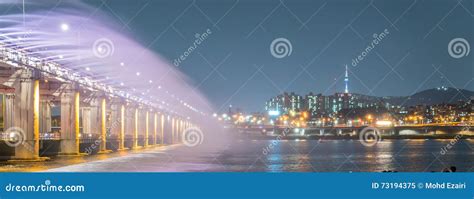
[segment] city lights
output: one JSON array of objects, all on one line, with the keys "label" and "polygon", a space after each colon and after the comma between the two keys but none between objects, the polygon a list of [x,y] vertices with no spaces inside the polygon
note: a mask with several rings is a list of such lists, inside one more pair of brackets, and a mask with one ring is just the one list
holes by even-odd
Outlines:
[{"label": "city lights", "polygon": [[279,116],[280,114],[280,112],[275,110],[271,110],[273,111],[269,111],[268,114],[271,116]]}]

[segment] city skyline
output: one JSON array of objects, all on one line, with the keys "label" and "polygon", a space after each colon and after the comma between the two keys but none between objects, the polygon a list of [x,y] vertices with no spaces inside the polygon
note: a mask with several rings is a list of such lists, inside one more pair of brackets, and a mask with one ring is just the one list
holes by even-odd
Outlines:
[{"label": "city skyline", "polygon": [[[291,91],[284,91],[275,96],[271,96],[270,100],[265,101],[265,109],[264,113],[268,113],[270,111],[280,111],[279,108],[269,108],[268,103],[282,96],[290,96],[290,98],[294,98],[301,104],[305,104],[300,107],[308,106],[312,106],[307,104],[312,100],[307,98],[318,96],[329,97],[335,96],[334,97],[342,96],[346,94],[363,97],[364,98],[374,98],[370,101],[384,101],[383,99],[395,98],[400,97],[409,97],[420,92],[424,92],[430,90],[437,89],[435,90],[447,91],[448,89],[457,91],[456,95],[459,95],[460,97],[455,96],[448,101],[443,101],[443,103],[449,104],[453,104],[457,103],[456,99],[467,102],[474,97],[470,95],[466,96],[461,92],[466,91],[473,93],[473,91],[465,89],[461,89],[445,86],[447,85],[441,85],[435,88],[428,88],[425,90],[421,90],[416,93],[411,93],[410,95],[396,96],[392,95],[384,96],[366,95],[366,94],[350,92],[349,75],[347,65],[344,72],[344,87],[343,91],[335,91],[335,93],[329,93],[325,95],[324,93],[311,91],[305,94],[298,93]],[[240,110],[248,112],[256,112],[254,111],[246,111],[244,107],[236,107]],[[431,102],[422,102],[417,105],[425,105]],[[410,105],[405,105],[406,107],[414,105],[412,104]],[[306,111],[308,111],[308,107],[306,107]],[[333,112],[337,112],[334,108]],[[291,105],[292,107],[297,106],[295,105]]]},{"label": "city skyline", "polygon": [[[455,105],[461,103],[468,103],[474,99],[473,95],[473,91],[463,89],[459,90],[449,87],[442,86],[435,88],[421,91],[413,95],[405,96],[373,96],[356,93],[344,92],[337,92],[333,94],[324,95],[321,93],[310,92],[306,94],[302,94],[293,92],[285,92],[269,98],[265,103],[265,111],[259,113],[268,114],[271,112],[277,111],[281,114],[288,114],[289,110],[298,112],[303,111],[308,111],[312,114],[317,111],[311,109],[318,107],[325,106],[326,112],[331,109],[329,112],[336,113],[342,109],[363,108],[369,108],[373,106],[378,106],[387,107],[391,106],[401,108],[406,108],[418,106],[443,105]],[[236,109],[248,113],[255,113],[257,112],[246,111],[241,107],[234,107],[234,111]],[[324,105],[324,102],[320,102],[317,100],[332,101]],[[444,96],[436,96],[440,94]],[[420,97],[415,95],[422,95]],[[339,104],[335,102],[341,102]]]}]

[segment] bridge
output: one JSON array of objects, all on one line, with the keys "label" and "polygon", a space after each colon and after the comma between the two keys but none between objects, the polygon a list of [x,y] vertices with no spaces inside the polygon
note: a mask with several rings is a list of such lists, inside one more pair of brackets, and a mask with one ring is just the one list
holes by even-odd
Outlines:
[{"label": "bridge", "polygon": [[[56,155],[67,156],[79,156],[96,152],[101,153],[154,146],[179,143],[185,129],[196,126],[189,117],[162,108],[155,103],[148,101],[96,80],[91,76],[61,66],[60,64],[29,56],[25,53],[9,44],[0,42],[0,99],[1,103],[0,123],[1,137],[8,146],[0,146],[0,158],[11,160],[44,160],[42,151],[49,150],[45,146],[52,142],[58,144]],[[54,112],[59,113],[60,117],[54,118]]]},{"label": "bridge", "polygon": [[402,135],[453,135],[460,134],[470,136],[474,136],[473,127],[473,123],[458,123],[456,124],[434,124],[412,125],[382,126],[331,126],[309,127],[291,127],[279,125],[254,125],[242,127],[236,127],[236,129],[242,132],[268,134],[271,132],[274,134],[288,134],[311,135],[322,136],[331,135],[335,136],[342,135],[350,135],[354,136],[359,134],[368,128],[375,129],[382,135],[391,135],[395,136]]}]

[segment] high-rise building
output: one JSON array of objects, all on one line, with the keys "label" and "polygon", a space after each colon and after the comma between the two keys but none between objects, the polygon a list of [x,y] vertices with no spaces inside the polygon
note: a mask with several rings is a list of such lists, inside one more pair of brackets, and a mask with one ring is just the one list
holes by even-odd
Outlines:
[{"label": "high-rise building", "polygon": [[348,93],[335,93],[334,95],[333,102],[333,106],[332,112],[337,112],[343,109],[355,108],[355,103],[356,105],[354,94]]},{"label": "high-rise building", "polygon": [[323,101],[324,99],[322,95],[320,94],[314,94],[311,92],[305,96],[304,103],[304,105],[303,109],[308,111],[311,117],[315,117],[318,114],[323,110]]},{"label": "high-rise building", "polygon": [[282,94],[270,99],[270,100],[266,102],[265,110],[268,112],[269,111],[278,111],[282,114],[288,114],[290,110],[293,111],[297,112],[303,110],[304,106],[304,101],[303,97],[294,93],[287,94],[286,92]]},{"label": "high-rise building", "polygon": [[303,97],[292,92],[289,97],[290,99],[290,105],[289,110],[293,111],[298,112],[302,110],[303,110]]}]

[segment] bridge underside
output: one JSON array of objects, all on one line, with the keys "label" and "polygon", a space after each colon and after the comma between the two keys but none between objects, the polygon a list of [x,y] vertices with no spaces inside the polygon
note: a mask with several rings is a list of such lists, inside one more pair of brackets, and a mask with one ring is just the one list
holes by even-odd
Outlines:
[{"label": "bridge underside", "polygon": [[40,149],[47,151],[49,146],[56,146],[58,155],[83,155],[96,152],[103,153],[110,152],[110,149],[119,150],[124,150],[128,148],[134,149],[151,146],[178,143],[182,132],[193,124],[183,118],[175,115],[167,114],[143,105],[105,94],[103,92],[84,87],[78,83],[70,82],[49,75],[30,68],[10,67],[4,63],[0,63],[0,97],[2,101],[0,117],[1,138],[5,141],[0,143],[0,159],[40,160],[42,155],[52,153],[40,153]]}]

